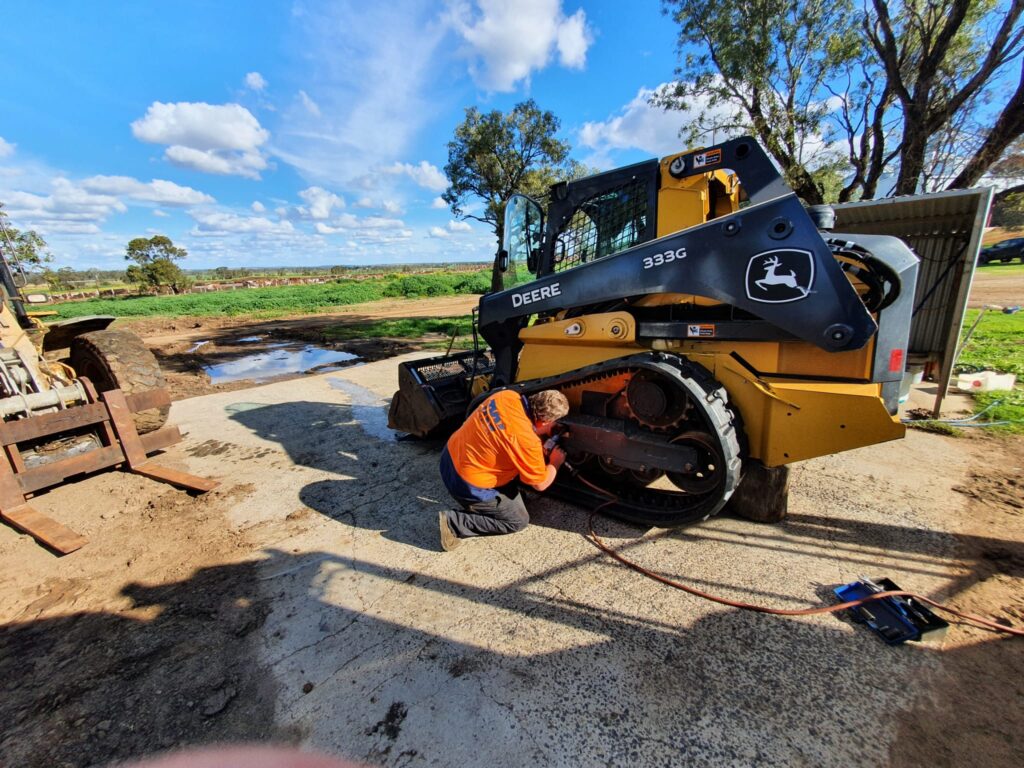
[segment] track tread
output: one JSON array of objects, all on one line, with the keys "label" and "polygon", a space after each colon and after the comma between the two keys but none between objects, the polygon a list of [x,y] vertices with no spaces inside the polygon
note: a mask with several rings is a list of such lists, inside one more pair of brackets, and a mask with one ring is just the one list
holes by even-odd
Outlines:
[{"label": "track tread", "polygon": [[668,364],[677,373],[677,380],[702,407],[703,415],[719,441],[722,454],[726,462],[724,487],[718,497],[700,497],[696,504],[679,504],[686,494],[618,486],[614,489],[620,499],[616,504],[606,505],[607,499],[570,478],[560,478],[553,488],[556,493],[578,503],[581,496],[596,505],[605,504],[605,512],[630,522],[657,527],[674,527],[706,519],[721,511],[738,486],[742,477],[742,430],[738,413],[729,405],[728,393],[705,367],[682,356],[658,352],[630,356],[541,380],[519,383],[513,387],[526,392],[561,386],[577,387],[655,363]]}]

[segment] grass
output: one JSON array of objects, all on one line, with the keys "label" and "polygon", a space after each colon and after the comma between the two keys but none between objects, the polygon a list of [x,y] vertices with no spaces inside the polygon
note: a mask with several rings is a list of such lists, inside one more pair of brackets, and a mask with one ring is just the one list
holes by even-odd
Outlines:
[{"label": "grass", "polygon": [[247,315],[265,317],[318,312],[331,308],[387,298],[414,298],[486,292],[490,286],[489,271],[471,273],[435,273],[423,275],[395,275],[380,279],[354,280],[344,279],[322,284],[243,289],[200,294],[184,294],[176,296],[143,296],[68,302],[52,305],[59,320],[96,314],[120,317]]},{"label": "grass", "polygon": [[438,334],[450,337],[454,333],[458,336],[471,336],[472,324],[470,315],[445,318],[413,318],[375,321],[370,323],[344,324],[329,327],[323,331],[324,338],[331,341],[349,341],[358,339],[381,338],[394,338],[417,339],[427,335]]},{"label": "grass", "polygon": [[[1011,315],[987,310],[958,361],[958,369],[971,371],[992,370],[1002,373],[1013,373],[1020,379],[1024,379],[1024,311]],[[1010,391],[977,392],[973,394],[976,414],[992,405],[992,409],[986,412],[980,421],[1009,421],[1014,423],[985,429],[1007,433],[1024,434],[1024,390],[1018,389]],[[968,310],[965,318],[963,335],[965,335],[978,316],[980,310]]]},{"label": "grass", "polygon": [[[986,312],[960,357],[957,365],[962,369],[971,371],[984,370],[994,370],[1000,373],[1015,373],[1019,379],[1024,379],[1024,311],[1010,315],[991,310]],[[963,334],[965,335],[977,317],[980,310],[968,310],[965,317]]]},{"label": "grass", "polygon": [[1017,389],[1012,391],[1000,391],[980,392],[974,394],[976,413],[986,409],[990,408],[980,420],[994,422],[1007,421],[1012,423],[988,429],[1007,433],[1024,434],[1024,390]]},{"label": "grass", "polygon": [[1024,274],[1024,264],[1017,262],[1004,264],[1000,262],[991,262],[989,264],[977,267],[976,273],[985,274],[996,274],[1004,276]]}]

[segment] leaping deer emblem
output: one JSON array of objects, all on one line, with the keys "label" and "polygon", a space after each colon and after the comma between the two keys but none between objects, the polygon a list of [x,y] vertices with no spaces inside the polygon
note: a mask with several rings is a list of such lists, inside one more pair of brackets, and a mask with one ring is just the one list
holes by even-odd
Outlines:
[{"label": "leaping deer emblem", "polygon": [[788,274],[776,274],[776,269],[780,264],[779,257],[773,256],[766,258],[762,265],[765,271],[765,275],[762,279],[755,281],[756,285],[763,290],[767,290],[767,287],[773,285],[783,285],[800,291],[803,297],[808,295],[810,289],[800,286],[798,283],[795,271],[791,269]]}]

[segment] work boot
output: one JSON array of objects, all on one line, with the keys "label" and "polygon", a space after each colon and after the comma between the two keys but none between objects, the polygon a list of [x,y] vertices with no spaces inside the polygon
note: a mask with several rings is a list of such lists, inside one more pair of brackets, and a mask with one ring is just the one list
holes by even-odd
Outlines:
[{"label": "work boot", "polygon": [[439,520],[440,540],[441,546],[444,551],[452,551],[461,544],[461,540],[451,528],[446,509],[439,512]]}]

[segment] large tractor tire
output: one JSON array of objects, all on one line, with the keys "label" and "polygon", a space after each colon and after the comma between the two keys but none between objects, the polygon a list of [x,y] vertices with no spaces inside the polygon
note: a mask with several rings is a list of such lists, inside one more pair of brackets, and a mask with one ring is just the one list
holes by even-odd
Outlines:
[{"label": "large tractor tire", "polygon": [[[122,330],[103,330],[83,334],[72,340],[70,362],[77,375],[89,379],[99,392],[120,389],[126,394],[164,388],[166,383],[156,358],[136,334]],[[161,408],[148,409],[133,414],[136,430],[141,434],[157,430],[165,424],[169,411],[169,405]]]}]

